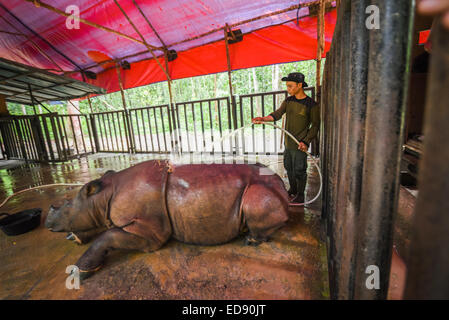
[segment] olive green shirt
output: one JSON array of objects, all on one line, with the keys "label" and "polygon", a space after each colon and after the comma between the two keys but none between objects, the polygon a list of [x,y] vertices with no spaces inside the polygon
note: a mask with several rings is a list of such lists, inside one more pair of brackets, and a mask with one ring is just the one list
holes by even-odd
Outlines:
[{"label": "olive green shirt", "polygon": [[[279,108],[270,114],[276,121],[280,119],[285,112],[286,114],[285,129],[293,135],[298,141],[303,142],[308,145],[316,136],[318,132],[320,124],[320,112],[319,105],[314,100],[307,96],[302,99],[298,99],[294,96],[290,96],[283,102]],[[291,137],[285,134],[285,145],[286,149],[293,149],[297,150],[298,146]]]}]

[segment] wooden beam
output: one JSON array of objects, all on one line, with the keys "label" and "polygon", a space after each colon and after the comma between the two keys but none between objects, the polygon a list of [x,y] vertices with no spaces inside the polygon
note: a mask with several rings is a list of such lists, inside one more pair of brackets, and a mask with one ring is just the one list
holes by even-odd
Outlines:
[{"label": "wooden beam", "polygon": [[121,11],[127,20],[138,34],[142,40],[143,44],[147,47],[148,50],[152,55],[156,62],[165,74],[169,82],[170,81],[171,81],[170,77],[168,73],[163,67],[154,53],[151,46],[147,43],[145,39],[141,33],[119,4],[117,0],[114,0],[114,2],[118,7]]},{"label": "wooden beam", "polygon": [[[127,35],[115,30],[108,28],[87,20],[80,18],[78,18],[80,22],[81,22],[92,27],[114,34],[132,41],[145,45],[145,43],[139,40]],[[38,0],[24,0],[26,1],[42,7],[61,15],[67,17],[71,16],[71,14],[69,14],[50,5],[42,2]],[[161,50],[161,48],[155,47],[150,45],[150,47],[154,50]]]},{"label": "wooden beam", "polygon": [[132,1],[134,5],[138,10],[141,14],[147,23],[158,38],[162,45],[163,45],[165,51],[167,48],[167,47],[162,39],[158,33],[150,22],[149,20],[143,12],[140,7],[135,1],[136,0],[132,0]]}]

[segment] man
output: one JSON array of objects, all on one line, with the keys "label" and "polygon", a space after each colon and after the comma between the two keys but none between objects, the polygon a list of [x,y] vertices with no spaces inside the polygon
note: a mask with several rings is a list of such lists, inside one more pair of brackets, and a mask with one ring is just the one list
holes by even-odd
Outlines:
[{"label": "man", "polygon": [[302,73],[290,73],[287,77],[283,77],[281,81],[286,81],[287,91],[290,96],[281,105],[278,109],[267,116],[252,118],[252,123],[257,124],[276,121],[280,119],[285,112],[286,116],[285,129],[289,132],[300,142],[299,147],[292,138],[285,134],[284,166],[287,172],[290,186],[288,193],[293,198],[292,203],[304,203],[304,194],[307,178],[307,152],[310,142],[316,137],[320,123],[320,113],[318,104],[312,99],[306,95],[303,88],[307,86]]}]

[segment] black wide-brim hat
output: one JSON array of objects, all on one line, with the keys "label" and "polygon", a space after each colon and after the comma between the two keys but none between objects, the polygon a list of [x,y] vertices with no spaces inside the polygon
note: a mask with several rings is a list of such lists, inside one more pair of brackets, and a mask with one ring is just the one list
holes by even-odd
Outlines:
[{"label": "black wide-brim hat", "polygon": [[303,80],[305,80],[305,78],[304,74],[297,72],[293,73],[291,73],[286,77],[284,77],[280,80],[285,81],[291,81],[299,83],[303,83],[303,87],[308,87],[307,83]]}]

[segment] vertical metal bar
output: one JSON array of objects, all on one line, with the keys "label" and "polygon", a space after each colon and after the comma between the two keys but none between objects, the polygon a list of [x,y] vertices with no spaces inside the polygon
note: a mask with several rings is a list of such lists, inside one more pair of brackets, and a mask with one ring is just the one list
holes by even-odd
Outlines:
[{"label": "vertical metal bar", "polygon": [[[250,101],[251,119],[255,118],[254,117],[254,105],[253,96],[250,97]],[[252,126],[252,136],[253,148],[253,152],[256,153],[255,139],[254,126]]]},{"label": "vertical metal bar", "polygon": [[432,50],[432,56],[430,64],[430,75],[427,91],[426,110],[424,126],[424,134],[425,138],[422,158],[420,162],[419,177],[419,191],[412,228],[412,237],[410,247],[410,259],[404,299],[428,299],[449,300],[449,257],[447,247],[449,240],[449,203],[448,199],[449,191],[448,183],[449,171],[449,149],[447,145],[449,138],[449,90],[449,62],[447,54],[449,50],[449,31],[443,28],[441,18],[437,19],[431,32]]},{"label": "vertical metal bar", "polygon": [[120,137],[120,140],[121,152],[126,152],[124,146],[123,136],[122,129],[122,123],[119,116],[120,112],[116,112],[113,117],[113,121],[117,123],[119,133]]},{"label": "vertical metal bar", "polygon": [[127,110],[123,110],[125,111],[120,111],[120,112],[122,115],[124,130],[126,138],[127,146],[127,152],[133,152],[132,145],[131,136],[131,132],[129,126],[129,119]]},{"label": "vertical metal bar", "polygon": [[[277,154],[277,137],[276,130],[273,130],[274,134],[274,153]],[[276,101],[276,94],[272,94],[272,98],[273,106],[272,110],[273,112],[275,111]],[[275,125],[277,121],[275,121],[274,123]]]},{"label": "vertical metal bar", "polygon": [[[139,144],[140,151],[142,151],[142,143],[140,133],[140,128],[138,119],[138,115],[136,110],[129,110],[130,114],[130,118],[131,124],[131,126],[133,122],[132,119],[133,119],[132,114],[134,113],[136,121],[136,127],[138,136]],[[137,152],[137,148],[136,146],[136,150]],[[135,132],[134,129],[133,132]]]},{"label": "vertical metal bar", "polygon": [[69,144],[68,137],[66,129],[66,124],[64,120],[64,116],[60,116],[59,119],[59,120],[62,124],[62,127],[64,131],[65,140],[66,144],[66,149],[65,147],[66,153],[66,158],[67,160],[70,155],[70,148]]},{"label": "vertical metal bar", "polygon": [[42,131],[41,116],[37,116],[37,117],[32,118],[31,129],[33,132],[34,139],[34,143],[37,149],[39,160],[40,161],[44,161],[48,162],[48,155],[47,148],[46,148],[44,135]]},{"label": "vertical metal bar", "polygon": [[58,156],[58,159],[55,158],[55,160],[62,160],[62,155],[60,147],[59,138],[59,133],[56,126],[55,120],[56,116],[52,115],[50,115],[50,122],[52,129],[53,136],[54,138]]},{"label": "vertical metal bar", "polygon": [[[94,153],[95,152],[93,140],[91,128],[90,129],[91,123],[91,115],[85,115],[86,126],[87,126],[89,138],[90,144],[90,148],[92,153]],[[87,153],[87,150],[86,151]]]},{"label": "vertical metal bar", "polygon": [[113,147],[109,145],[109,138],[110,134],[108,132],[106,123],[105,118],[105,114],[103,113],[100,115],[102,116],[103,126],[104,131],[106,140],[107,148],[108,151],[113,151]]},{"label": "vertical metal bar", "polygon": [[[67,135],[64,136],[63,131],[61,128],[61,116],[57,115],[58,116],[55,116],[56,125],[60,138],[62,154],[62,155],[65,161],[66,160],[68,159],[68,153],[67,155],[68,149],[68,143],[66,148],[64,139],[68,138],[67,137]],[[63,126],[65,132],[65,125],[64,127]]]},{"label": "vertical metal bar", "polygon": [[39,116],[44,128],[45,138],[45,139],[47,143],[48,149],[50,155],[50,159],[52,160],[56,159],[54,158],[53,147],[51,141],[50,135],[49,133],[47,121],[48,117],[44,116]]},{"label": "vertical metal bar", "polygon": [[74,129],[72,116],[68,116],[70,120],[72,130],[73,138],[74,140],[77,153],[78,156],[80,154],[79,151],[77,143],[75,131]]},{"label": "vertical metal bar", "polygon": [[162,107],[160,107],[158,108],[160,112],[160,116],[162,127],[162,131],[164,143],[165,151],[168,151],[168,149],[166,141],[165,128],[163,116],[162,109]]},{"label": "vertical metal bar", "polygon": [[171,151],[175,151],[175,146],[177,146],[176,140],[176,136],[173,129],[174,123],[172,126],[172,118],[170,108],[170,104],[166,106],[167,110],[167,114],[168,120],[169,129],[170,141]]},{"label": "vertical metal bar", "polygon": [[[98,137],[98,132],[96,122],[97,115],[95,114],[91,114],[90,117],[90,122],[92,129],[92,134],[95,145],[95,151],[98,152],[101,150],[101,149]],[[94,151],[94,146],[91,141],[91,146],[93,153]]]},{"label": "vertical metal bar", "polygon": [[203,111],[202,102],[200,102],[200,112],[201,120],[202,136],[202,142],[203,140],[202,147],[202,152],[206,151],[205,150],[206,143],[205,141],[204,122]]},{"label": "vertical metal bar", "polygon": [[[222,139],[222,128],[221,111],[221,103],[220,105],[221,100],[219,99],[217,100],[218,104],[218,111],[219,123],[220,139]],[[223,141],[219,140],[221,141],[221,150],[222,154],[224,152],[223,147]]]},{"label": "vertical metal bar", "polygon": [[152,150],[150,150],[154,152],[155,150],[153,142],[153,136],[152,131],[151,120],[149,112],[149,109],[146,109],[148,118],[148,122],[150,134]]},{"label": "vertical metal bar", "polygon": [[[144,133],[145,149],[146,152],[148,152],[148,147],[146,133],[145,125],[145,121],[143,111],[143,109],[140,109],[142,122],[142,125]],[[142,146],[141,147],[142,149]]]},{"label": "vertical metal bar", "polygon": [[190,143],[190,139],[188,123],[187,118],[186,105],[185,103],[183,104],[184,110],[184,114],[186,130],[187,140],[188,148],[188,152],[191,152]]},{"label": "vertical metal bar", "polygon": [[[228,126],[229,132],[232,132],[232,128],[231,113],[231,108],[229,104],[229,98],[227,98],[226,101],[227,102],[226,104],[228,111]],[[232,147],[232,139],[233,138],[229,137],[229,151],[232,155],[233,152]]]},{"label": "vertical metal bar", "polygon": [[[266,131],[266,127],[263,123],[262,127],[263,133],[263,152],[266,153],[266,134],[265,129]],[[263,93],[261,96],[261,99],[262,115],[261,114],[262,118],[265,114],[264,97]]]},{"label": "vertical metal bar", "polygon": [[31,124],[31,119],[33,118],[24,118],[26,129],[27,127],[27,133],[29,137],[29,141],[31,150],[33,155],[33,159],[36,160],[41,160],[40,157],[40,153],[38,152],[36,143],[38,143],[39,142],[37,134],[35,135],[33,128],[33,126]]},{"label": "vertical metal bar", "polygon": [[[82,122],[80,117],[78,114],[77,119],[78,117],[78,122],[80,127],[81,135],[84,151],[84,153],[87,153],[87,150],[85,142],[84,133]],[[83,114],[83,118],[86,119],[86,116],[84,115]],[[87,125],[87,120],[86,123]]]},{"label": "vertical metal bar", "polygon": [[[391,261],[393,218],[398,205],[399,173],[407,92],[409,77],[409,63],[414,15],[414,1],[399,1],[375,0],[370,3],[378,6],[383,16],[381,29],[370,31],[368,89],[364,164],[363,173],[361,205],[359,218],[357,260],[354,298],[359,299],[385,299],[387,295]],[[380,273],[380,290],[369,290],[365,285],[366,275],[365,271],[368,265],[375,265],[379,267]]]},{"label": "vertical metal bar", "polygon": [[21,133],[22,137],[22,141],[24,145],[27,154],[27,158],[31,160],[34,158],[33,155],[32,149],[30,143],[30,141],[27,128],[26,125],[26,121],[23,117],[22,119],[19,118],[17,122],[20,128]]},{"label": "vertical metal bar", "polygon": [[[114,132],[116,146],[116,150],[119,151],[119,144],[117,130],[117,124],[114,120],[114,116],[117,114],[116,112],[108,114],[111,116],[110,118],[108,115],[108,119],[110,123],[111,121],[112,123],[113,132]],[[112,117],[112,119],[112,121],[111,120]]]},{"label": "vertical metal bar", "polygon": [[113,138],[112,134],[111,125],[109,120],[110,118],[109,119],[110,112],[105,114],[106,116],[106,121],[108,125],[109,133],[109,138],[111,142],[111,147],[112,151],[117,151],[114,147]]},{"label": "vertical metal bar", "polygon": [[[245,126],[244,122],[243,109],[243,101],[241,95],[239,99],[240,114],[240,118],[241,126],[243,127]],[[245,146],[245,129],[242,129],[242,152],[244,155],[246,151]]]},{"label": "vertical metal bar", "polygon": [[191,107],[193,120],[194,134],[195,143],[196,151],[199,151],[197,138],[196,121],[194,107],[194,103],[190,103]]},{"label": "vertical metal bar", "polygon": [[174,107],[174,112],[176,112],[177,126],[177,127],[179,142],[180,151],[182,154],[183,150],[182,144],[181,129],[181,123],[179,117],[179,109],[178,104],[175,104]]},{"label": "vertical metal bar", "polygon": [[106,149],[103,138],[102,124],[101,121],[101,114],[99,113],[95,114],[96,122],[98,125],[96,126],[99,140],[101,145],[101,151],[106,151]]},{"label": "vertical metal bar", "polygon": [[211,138],[212,150],[214,150],[214,135],[213,137],[214,129],[214,124],[212,115],[211,104],[211,100],[209,100],[208,103],[209,114],[210,126],[210,132]]},{"label": "vertical metal bar", "polygon": [[161,146],[159,136],[159,132],[157,122],[157,118],[155,110],[155,108],[152,108],[153,112],[155,126],[156,134],[158,145],[158,150],[160,154],[161,151]]}]

